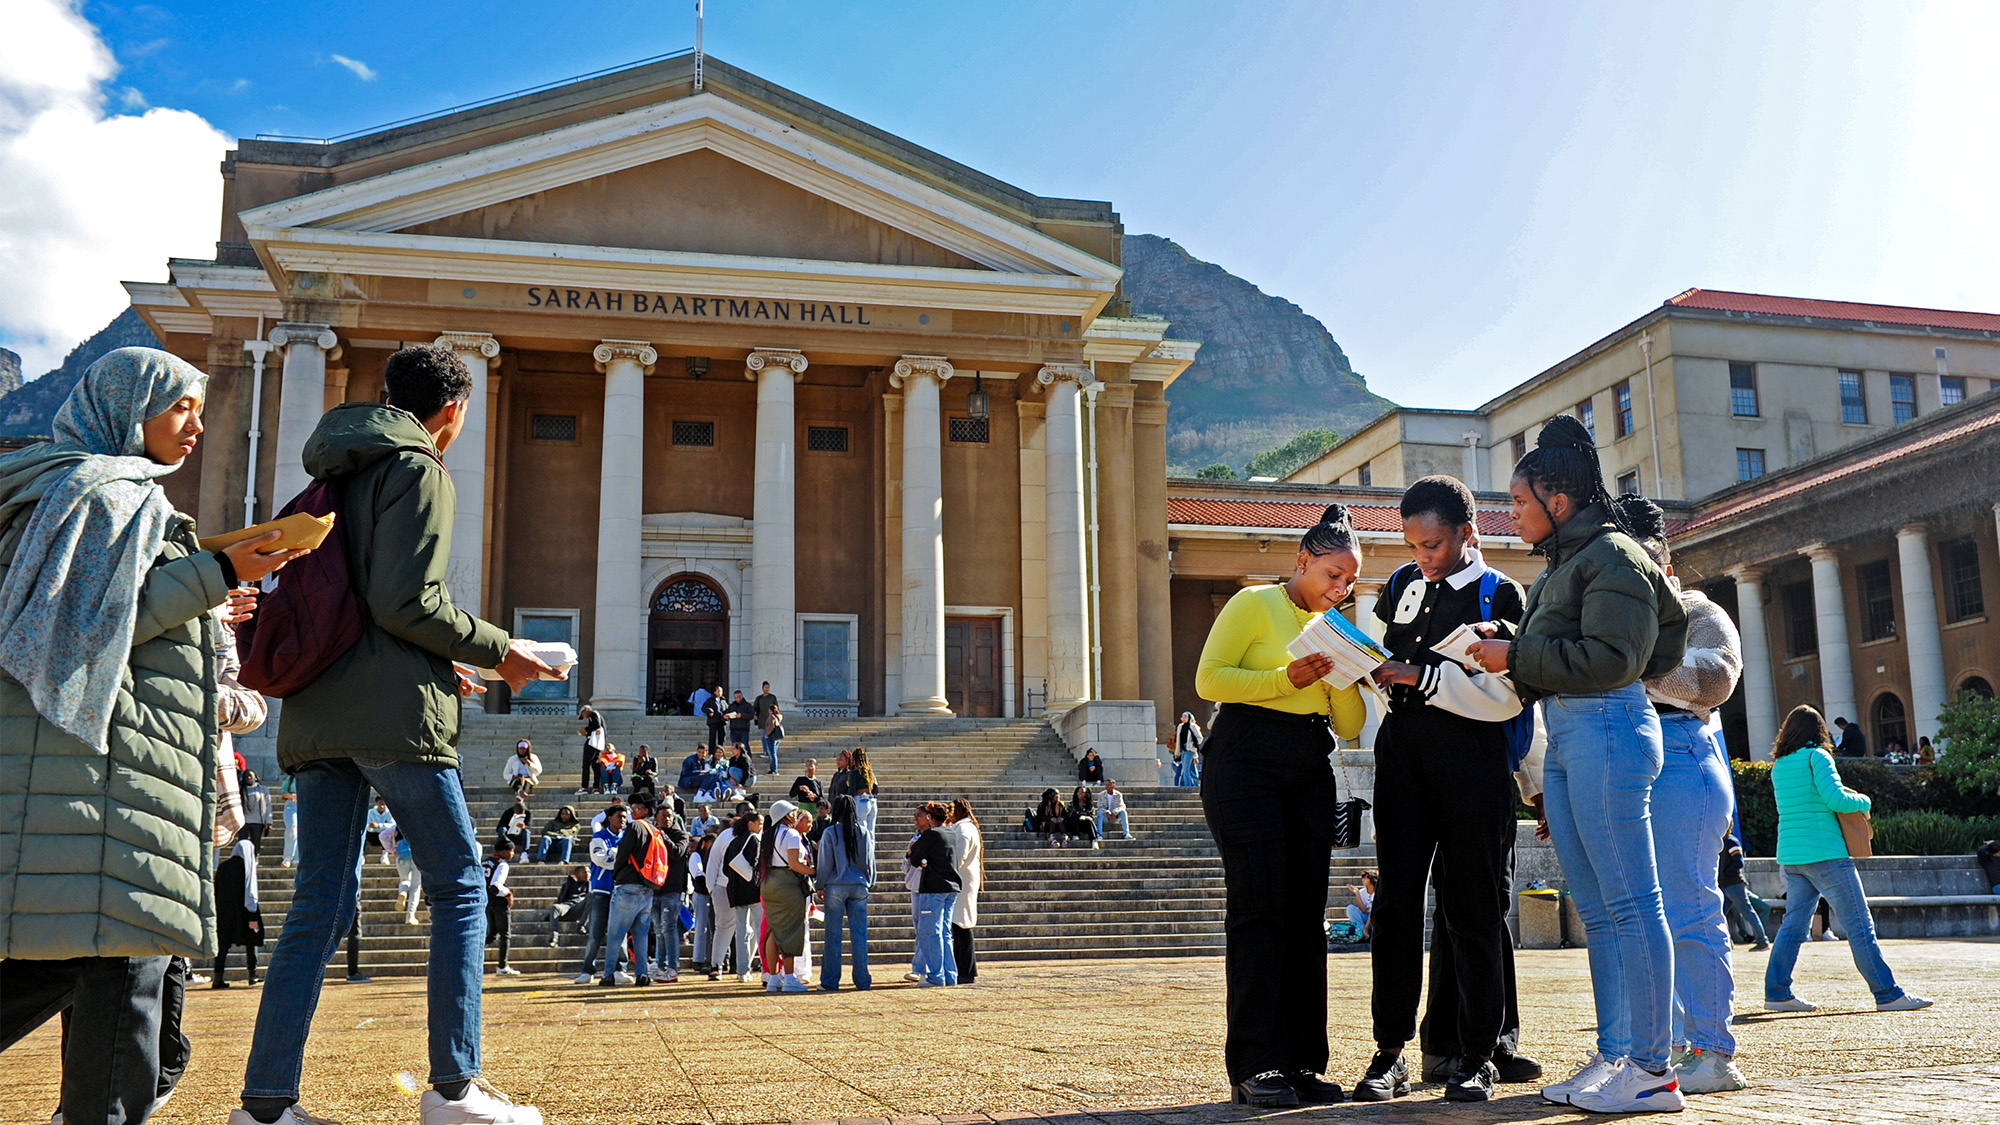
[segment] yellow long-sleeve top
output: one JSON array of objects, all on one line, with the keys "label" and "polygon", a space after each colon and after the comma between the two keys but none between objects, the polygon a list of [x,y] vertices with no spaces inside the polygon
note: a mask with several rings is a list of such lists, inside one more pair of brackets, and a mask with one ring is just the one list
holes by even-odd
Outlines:
[{"label": "yellow long-sleeve top", "polygon": [[1334,732],[1346,740],[1358,737],[1365,723],[1366,709],[1357,684],[1334,689],[1323,681],[1300,688],[1293,686],[1285,670],[1293,659],[1285,647],[1300,634],[1313,615],[1295,606],[1281,584],[1246,587],[1233,595],[1217,617],[1206,640],[1197,671],[1196,686],[1200,697],[1217,703],[1245,703],[1287,713],[1329,715]]}]

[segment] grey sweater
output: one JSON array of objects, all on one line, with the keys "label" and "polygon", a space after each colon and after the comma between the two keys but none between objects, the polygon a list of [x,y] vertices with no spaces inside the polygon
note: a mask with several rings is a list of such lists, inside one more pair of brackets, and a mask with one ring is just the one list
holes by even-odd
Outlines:
[{"label": "grey sweater", "polygon": [[1697,591],[1681,590],[1680,597],[1688,618],[1686,650],[1681,664],[1658,677],[1644,681],[1649,699],[1687,710],[1706,724],[1713,709],[1720,706],[1733,692],[1742,672],[1741,642],[1737,629],[1724,610]]}]

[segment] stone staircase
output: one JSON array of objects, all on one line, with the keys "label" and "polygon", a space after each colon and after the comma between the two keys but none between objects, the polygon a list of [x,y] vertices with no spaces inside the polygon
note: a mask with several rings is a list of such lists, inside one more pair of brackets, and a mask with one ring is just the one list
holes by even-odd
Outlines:
[{"label": "stone staircase", "polygon": [[[1136,839],[1106,839],[1099,848],[1050,849],[1019,826],[1024,812],[1050,786],[1067,795],[1076,783],[1073,760],[1057,735],[1041,720],[880,718],[853,720],[788,720],[779,776],[754,785],[767,804],[787,789],[807,757],[819,760],[823,782],[839,749],[866,745],[880,785],[877,886],[870,902],[871,963],[884,967],[907,965],[914,940],[909,898],[899,879],[910,812],[919,800],[966,797],[982,824],[987,847],[978,934],[979,956],[986,960],[1212,955],[1223,951],[1221,866],[1201,815],[1199,792],[1192,789],[1128,789]],[[562,804],[574,804],[586,821],[607,798],[575,793],[582,749],[573,718],[470,716],[461,747],[473,821],[485,843],[511,796],[499,783],[501,769],[517,738],[532,738],[546,769],[531,807],[537,849],[541,824]],[[361,962],[370,975],[421,975],[427,956],[427,913],[409,927],[395,908],[396,873],[371,845],[363,879]],[[509,962],[524,972],[576,973],[583,936],[566,933],[552,948],[546,911],[566,868],[516,862],[509,882],[516,889]],[[707,734],[701,721],[677,717],[611,716],[610,740],[628,755],[643,741],[663,760],[662,780],[671,783],[685,754]],[[292,892],[286,868],[264,867],[264,918],[274,941]],[[1345,902],[1345,887],[1373,864],[1372,849],[1337,854],[1330,884],[1334,903]],[[331,976],[345,975],[344,949],[329,968]]]}]

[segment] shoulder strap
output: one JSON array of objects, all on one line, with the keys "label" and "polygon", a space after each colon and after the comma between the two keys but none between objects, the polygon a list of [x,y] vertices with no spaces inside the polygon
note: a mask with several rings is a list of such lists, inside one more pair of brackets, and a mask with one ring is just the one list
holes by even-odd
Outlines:
[{"label": "shoulder strap", "polygon": [[1393,604],[1400,598],[1402,592],[1419,572],[1417,565],[1413,562],[1404,564],[1391,574],[1384,596]]},{"label": "shoulder strap", "polygon": [[1481,574],[1480,583],[1481,608],[1483,616],[1482,620],[1492,620],[1493,602],[1503,576],[1497,571],[1489,567]]}]

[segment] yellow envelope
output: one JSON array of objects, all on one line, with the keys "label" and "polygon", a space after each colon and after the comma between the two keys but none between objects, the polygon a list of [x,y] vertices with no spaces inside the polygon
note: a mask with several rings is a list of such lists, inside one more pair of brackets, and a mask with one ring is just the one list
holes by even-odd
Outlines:
[{"label": "yellow envelope", "polygon": [[335,516],[331,513],[324,517],[317,517],[302,512],[235,531],[199,539],[198,544],[203,550],[214,551],[221,550],[246,540],[254,539],[275,530],[284,533],[281,538],[263,549],[262,554],[297,548],[316,548],[323,542],[333,526]]}]

